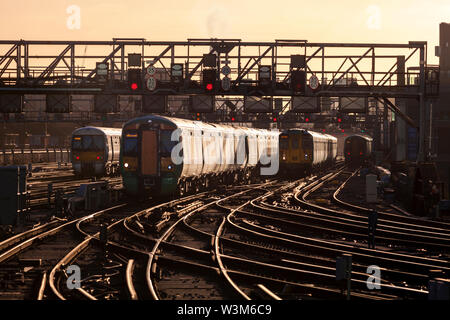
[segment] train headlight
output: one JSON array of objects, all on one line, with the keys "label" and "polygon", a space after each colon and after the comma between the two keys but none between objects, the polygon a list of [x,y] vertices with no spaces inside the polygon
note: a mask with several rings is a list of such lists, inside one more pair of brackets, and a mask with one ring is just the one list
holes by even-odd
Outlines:
[{"label": "train headlight", "polygon": [[170,166],[169,164],[167,168],[169,169],[167,170],[169,170],[173,169],[172,168],[171,164]]},{"label": "train headlight", "polygon": [[286,157],[283,153],[282,160],[286,160]]},{"label": "train headlight", "polygon": [[129,164],[128,163],[124,163],[124,167],[127,168],[128,168]]}]

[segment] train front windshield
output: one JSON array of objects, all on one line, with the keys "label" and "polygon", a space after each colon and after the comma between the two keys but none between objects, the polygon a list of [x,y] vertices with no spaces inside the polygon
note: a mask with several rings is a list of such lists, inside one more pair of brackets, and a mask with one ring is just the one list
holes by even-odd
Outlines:
[{"label": "train front windshield", "polygon": [[130,132],[125,135],[125,137],[123,147],[123,155],[128,156],[137,156],[138,150],[138,137],[137,132]]},{"label": "train front windshield", "polygon": [[162,157],[167,157],[171,155],[172,150],[178,143],[178,141],[173,141],[171,140],[172,130],[161,130],[160,133],[160,153]]},{"label": "train front windshield", "polygon": [[289,142],[288,138],[290,138],[286,135],[281,135],[280,138],[279,145],[280,149],[285,150],[287,150],[289,147]]},{"label": "train front windshield", "polygon": [[81,136],[74,136],[73,140],[72,141],[72,148],[73,150],[94,151],[102,151],[104,148],[104,140],[103,136],[93,135],[85,135]]}]

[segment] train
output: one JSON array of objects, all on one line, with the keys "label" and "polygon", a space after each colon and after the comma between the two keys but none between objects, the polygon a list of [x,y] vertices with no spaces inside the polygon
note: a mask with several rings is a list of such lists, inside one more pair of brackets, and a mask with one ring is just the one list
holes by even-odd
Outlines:
[{"label": "train", "polygon": [[345,138],[344,145],[344,155],[346,164],[355,165],[364,165],[372,158],[373,139],[368,136],[357,134],[353,134]]},{"label": "train", "polygon": [[122,128],[112,128],[88,126],[74,130],[72,134],[71,149],[72,166],[76,175],[81,176],[95,176],[114,175],[119,173],[120,142],[122,132]]},{"label": "train", "polygon": [[[278,131],[240,127],[218,124],[212,124],[198,121],[155,115],[147,115],[129,121],[124,124],[122,131],[120,163],[123,185],[128,195],[137,196],[165,196],[177,194],[181,195],[191,193],[210,188],[215,185],[248,182],[259,173],[256,171],[264,169],[264,159],[275,159],[278,165]],[[279,172],[277,167],[275,173]]]},{"label": "train", "polygon": [[337,138],[333,136],[308,130],[295,128],[282,131],[279,137],[280,174],[293,176],[305,175],[309,175],[315,170],[323,169],[334,164],[337,156]]}]

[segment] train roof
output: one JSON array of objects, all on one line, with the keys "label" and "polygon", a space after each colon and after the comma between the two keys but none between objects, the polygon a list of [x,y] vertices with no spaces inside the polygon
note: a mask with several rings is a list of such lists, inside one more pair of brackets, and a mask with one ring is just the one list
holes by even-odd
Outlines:
[{"label": "train roof", "polygon": [[330,140],[337,141],[337,138],[331,135],[327,134],[325,134],[309,130],[296,128],[292,128],[284,131],[282,132],[297,132],[302,134],[309,135],[316,139],[321,139],[325,138]]},{"label": "train roof", "polygon": [[249,134],[255,134],[255,135],[263,133],[267,135],[274,134],[279,134],[279,131],[272,131],[264,129],[251,128],[245,127],[235,126],[220,124],[210,123],[199,121],[164,116],[156,115],[147,115],[137,118],[133,119],[125,123],[124,127],[135,123],[139,123],[146,122],[149,120],[157,120],[166,122],[172,124],[177,127],[189,128],[203,130],[211,130],[213,131],[219,129],[220,131],[235,130],[239,130],[245,132]]},{"label": "train roof", "polygon": [[369,136],[360,134],[352,134],[348,136],[344,139],[346,140],[352,138],[361,138],[367,141],[373,141],[373,138]]},{"label": "train roof", "polygon": [[123,129],[119,128],[100,127],[90,126],[85,126],[87,127],[82,127],[74,130],[72,134],[73,135],[77,134],[78,135],[100,134],[101,135],[121,135]]}]

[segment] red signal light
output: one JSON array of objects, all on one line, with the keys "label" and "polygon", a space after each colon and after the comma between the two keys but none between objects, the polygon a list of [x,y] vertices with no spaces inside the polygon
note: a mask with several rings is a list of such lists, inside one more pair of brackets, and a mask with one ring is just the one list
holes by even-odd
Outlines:
[{"label": "red signal light", "polygon": [[233,118],[232,116],[231,121],[234,122],[235,120],[234,116]]},{"label": "red signal light", "polygon": [[345,131],[343,128],[342,130],[343,134]]},{"label": "red signal light", "polygon": [[275,116],[273,119],[273,122],[277,122],[277,118]]},{"label": "red signal light", "polygon": [[341,120],[343,119],[339,118],[337,120],[339,123],[343,121]]},{"label": "red signal light", "polygon": [[309,122],[309,118],[308,117],[304,119],[306,120],[304,121]]},{"label": "red signal light", "polygon": [[78,156],[76,156],[76,160],[79,160],[81,158]]},{"label": "red signal light", "polygon": [[138,88],[138,87],[137,83],[132,83],[131,86],[132,91],[133,90],[137,90]]},{"label": "red signal light", "polygon": [[349,155],[350,155],[350,152],[346,153]]},{"label": "red signal light", "polygon": [[98,161],[100,158],[100,156],[95,157],[97,158]]},{"label": "red signal light", "polygon": [[209,83],[206,85],[206,90],[211,91],[213,88],[213,84]]}]

